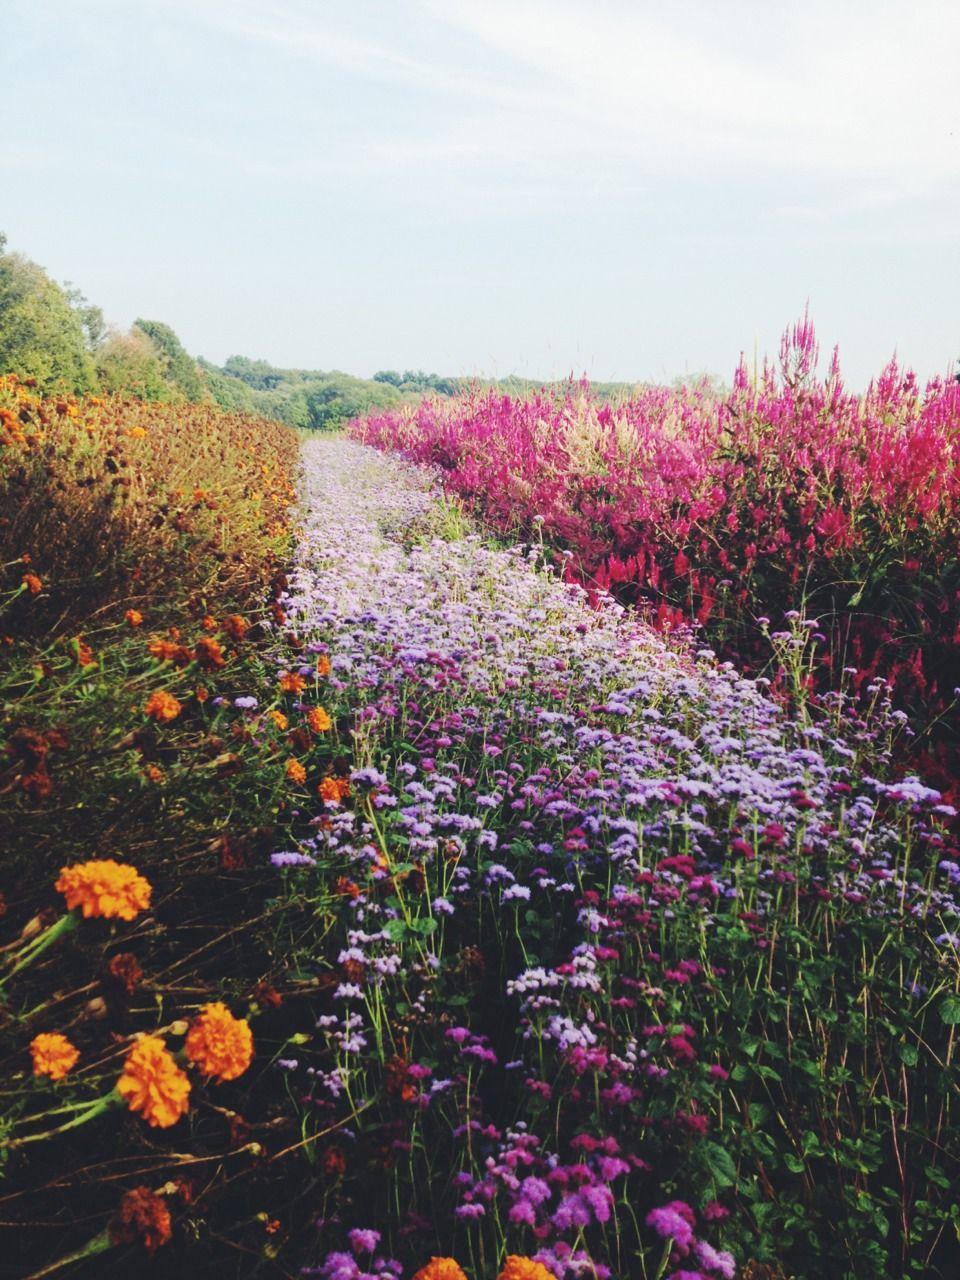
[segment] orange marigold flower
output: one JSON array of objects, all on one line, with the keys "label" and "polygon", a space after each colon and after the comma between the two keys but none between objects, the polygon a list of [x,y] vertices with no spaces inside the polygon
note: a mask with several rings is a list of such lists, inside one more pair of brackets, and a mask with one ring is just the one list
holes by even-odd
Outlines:
[{"label": "orange marigold flower", "polygon": [[298,785],[302,785],[306,780],[306,770],[302,763],[293,757],[287,760],[285,768],[286,777],[292,782]]},{"label": "orange marigold flower", "polygon": [[42,587],[42,581],[36,574],[28,573],[22,577],[22,585],[29,590],[30,594],[35,595],[41,591]]},{"label": "orange marigold flower", "polygon": [[144,770],[144,774],[151,782],[160,783],[164,780],[164,774],[161,768],[155,764],[151,763],[146,766]]},{"label": "orange marigold flower", "polygon": [[208,632],[213,632],[217,630],[217,621],[210,615],[205,615],[202,620],[201,625],[204,630]]},{"label": "orange marigold flower", "polygon": [[306,683],[304,677],[298,674],[289,672],[285,672],[280,675],[279,685],[282,692],[298,694],[302,692]]},{"label": "orange marigold flower", "polygon": [[447,1257],[431,1257],[428,1263],[414,1275],[413,1280],[467,1280],[465,1273],[454,1259]]},{"label": "orange marigold flower", "polygon": [[316,657],[315,668],[319,676],[324,677],[329,676],[331,672],[331,663],[328,655],[320,655]]},{"label": "orange marigold flower", "polygon": [[209,691],[203,686],[197,686],[195,690],[195,697],[198,702],[205,703],[209,697]]},{"label": "orange marigold flower", "polygon": [[233,614],[225,617],[223,621],[222,628],[227,635],[235,641],[239,641],[243,639],[250,625],[241,615]]},{"label": "orange marigold flower", "polygon": [[33,1061],[33,1070],[35,1075],[45,1075],[56,1081],[65,1077],[73,1068],[79,1057],[79,1051],[66,1036],[59,1033],[40,1033],[32,1040],[29,1046]]},{"label": "orange marigold flower", "polygon": [[158,637],[153,637],[148,645],[148,649],[151,655],[159,661],[166,661],[171,659],[177,651],[177,645],[169,640]]},{"label": "orange marigold flower", "polygon": [[218,1077],[222,1081],[233,1080],[243,1074],[249,1067],[254,1055],[253,1037],[248,1021],[234,1017],[221,1001],[203,1006],[198,1017],[192,1024],[186,1038],[186,1051],[188,1059],[202,1070],[205,1075]]},{"label": "orange marigold flower", "polygon": [[226,664],[219,642],[214,638],[207,635],[198,640],[195,646],[195,655],[197,663],[204,669],[210,671],[220,668]]},{"label": "orange marigold flower", "polygon": [[124,616],[126,621],[131,628],[139,627],[143,622],[143,615],[139,610],[131,608],[126,611]]},{"label": "orange marigold flower", "polygon": [[149,908],[152,886],[134,867],[107,859],[89,861],[62,868],[55,888],[65,896],[67,909],[72,910],[80,906],[84,917],[119,918],[130,922],[142,911]]},{"label": "orange marigold flower", "polygon": [[140,1113],[151,1127],[167,1128],[175,1124],[189,1108],[190,1080],[177,1065],[162,1039],[157,1036],[143,1035],[135,1042],[128,1053],[123,1071],[115,1087],[131,1110]]},{"label": "orange marigold flower", "polygon": [[310,729],[316,733],[328,732],[332,726],[331,720],[325,709],[321,707],[315,707],[310,709],[307,715],[307,721]]},{"label": "orange marigold flower", "polygon": [[130,1244],[141,1243],[150,1254],[170,1241],[172,1234],[172,1225],[170,1212],[163,1198],[144,1185],[126,1192],[122,1199],[116,1215],[110,1226],[110,1237],[115,1244]]},{"label": "orange marigold flower", "polygon": [[95,664],[95,660],[93,651],[91,647],[79,637],[74,640],[75,648],[75,659],[78,665],[82,667],[90,666]]},{"label": "orange marigold flower", "polygon": [[289,724],[288,717],[283,713],[277,709],[273,709],[268,714],[275,725],[281,732],[286,730]]},{"label": "orange marigold flower", "polygon": [[338,778],[330,776],[323,779],[318,787],[318,794],[326,803],[338,804],[350,794],[349,780],[342,778]]},{"label": "orange marigold flower", "polygon": [[166,691],[160,690],[151,694],[144,706],[144,714],[160,723],[164,723],[174,720],[180,713],[182,708],[180,703],[173,695]]},{"label": "orange marigold flower", "polygon": [[543,1264],[530,1258],[510,1254],[506,1259],[504,1265],[496,1280],[555,1280],[553,1273]]}]

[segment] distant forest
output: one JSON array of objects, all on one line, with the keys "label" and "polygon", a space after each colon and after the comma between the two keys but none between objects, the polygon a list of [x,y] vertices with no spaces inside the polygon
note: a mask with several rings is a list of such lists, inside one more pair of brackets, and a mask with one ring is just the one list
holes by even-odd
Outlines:
[{"label": "distant forest", "polygon": [[[507,396],[523,395],[544,387],[560,389],[567,385],[511,376],[497,380],[444,376],[417,370],[381,370],[368,380],[336,370],[278,368],[263,360],[234,354],[220,367],[202,357],[191,357],[169,324],[140,318],[125,332],[109,326],[101,310],[70,284],[57,285],[41,266],[19,253],[6,250],[6,237],[0,232],[0,373],[12,372],[32,380],[44,392],[119,394],[155,402],[215,402],[225,409],[258,414],[310,430],[330,430],[359,415],[418,401],[426,395],[453,396],[476,387],[497,389]],[[591,383],[593,394],[614,399],[631,393],[636,383]]]}]

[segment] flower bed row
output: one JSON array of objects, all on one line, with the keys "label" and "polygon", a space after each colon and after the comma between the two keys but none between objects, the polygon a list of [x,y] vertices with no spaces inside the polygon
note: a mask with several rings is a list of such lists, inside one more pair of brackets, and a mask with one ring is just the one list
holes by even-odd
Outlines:
[{"label": "flower bed row", "polygon": [[817,378],[817,349],[812,326],[806,319],[784,337],[779,362],[753,378],[741,363],[729,394],[719,395],[706,386],[678,391],[651,387],[616,405],[596,401],[584,384],[561,396],[541,394],[518,400],[486,392],[377,415],[354,423],[355,438],[441,469],[446,486],[467,499],[491,527],[562,548],[566,577],[645,608],[660,627],[700,624],[716,649],[747,669],[759,670],[769,654],[758,622],[793,608],[820,621],[827,638],[814,669],[819,688],[837,688],[843,668],[852,668],[857,689],[883,676],[917,723],[925,771],[947,787],[956,786],[957,693],[960,647],[960,384],[936,380],[924,388],[892,362],[862,395],[845,389],[835,351],[826,379]]}]

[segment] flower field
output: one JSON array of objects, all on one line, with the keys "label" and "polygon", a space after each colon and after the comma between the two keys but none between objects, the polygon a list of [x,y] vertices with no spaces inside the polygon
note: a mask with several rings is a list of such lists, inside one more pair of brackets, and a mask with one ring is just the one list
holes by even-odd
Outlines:
[{"label": "flower field", "polygon": [[[783,337],[779,360],[752,376],[741,363],[729,394],[719,395],[707,385],[676,391],[656,386],[616,405],[595,400],[586,386],[572,386],[566,396],[537,395],[521,400],[485,393],[374,416],[355,424],[356,438],[442,470],[445,482],[494,528],[511,536],[545,540],[559,552],[565,577],[644,608],[659,628],[696,625],[723,657],[733,657],[742,669],[760,671],[771,653],[763,619],[776,623],[790,607],[818,621],[824,634],[809,676],[816,688],[838,688],[846,667],[855,690],[882,676],[913,719],[915,763],[955,796],[960,772],[957,687],[960,682],[960,383],[935,381],[923,389],[892,361],[861,396],[845,390],[835,350],[825,380],[817,377],[818,350],[812,325],[806,318]],[[782,665],[770,672],[778,682],[786,676]]]},{"label": "flower field", "polygon": [[[34,478],[4,509],[7,586],[2,712],[4,824],[2,1229],[10,1233],[0,1275],[314,1276],[324,1280],[783,1280],[955,1276],[960,1247],[957,1029],[960,1024],[960,858],[949,795],[903,764],[907,717],[895,701],[920,695],[875,658],[846,583],[850,654],[834,661],[820,586],[887,541],[918,552],[926,620],[914,669],[946,708],[950,641],[929,587],[955,554],[956,392],[878,386],[867,399],[891,446],[910,430],[901,473],[852,438],[865,410],[833,383],[811,386],[803,331],[785,354],[784,382],[738,383],[733,396],[766,471],[730,449],[723,409],[699,393],[606,409],[585,398],[517,403],[482,398],[358,425],[358,435],[441,467],[457,493],[444,493],[435,471],[346,439],[312,439],[301,449],[299,511],[291,528],[295,440],[275,425],[190,408],[35,404],[14,385],[0,478],[11,495],[23,468]],[[71,555],[43,560],[65,493],[106,513],[113,559],[92,603],[79,587],[87,536]],[[724,655],[777,575],[783,591],[770,609],[782,670],[750,677]],[[849,515],[858,458],[857,534],[799,554],[791,523],[800,491]],[[606,591],[616,561],[627,598],[651,595],[654,568],[673,565],[657,604],[662,624],[698,612],[715,648],[646,618]],[[827,472],[812,447],[829,394],[842,424]],[[162,441],[141,456],[138,428],[164,438],[186,476],[161,483]],[[480,511],[497,532],[542,524],[543,538],[504,548],[474,518]],[[726,517],[743,518],[748,491],[763,511],[749,545]],[[709,495],[706,460],[723,470],[732,500]],[[712,554],[731,559],[729,587],[708,583]],[[573,552],[566,582],[552,565],[559,544]],[[803,417],[809,442],[782,465]],[[888,621],[891,654],[906,638]]]}]

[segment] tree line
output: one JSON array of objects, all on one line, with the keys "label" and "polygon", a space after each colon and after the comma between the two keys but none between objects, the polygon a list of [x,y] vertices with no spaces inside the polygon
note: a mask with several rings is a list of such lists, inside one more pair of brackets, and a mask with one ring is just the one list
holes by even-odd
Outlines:
[{"label": "tree line", "polygon": [[[173,329],[163,322],[140,318],[126,332],[108,325],[101,308],[89,302],[77,288],[56,283],[43,268],[19,252],[8,251],[6,237],[0,231],[0,373],[11,372],[30,379],[44,392],[117,394],[154,402],[215,402],[223,408],[258,414],[309,430],[329,430],[354,417],[419,401],[424,395],[453,396],[472,388],[494,388],[506,395],[524,395],[544,387],[568,391],[570,382],[550,383],[512,376],[498,380],[442,376],[420,370],[380,370],[367,380],[341,371],[276,367],[263,360],[234,354],[221,366],[187,352]],[[632,392],[634,383],[593,383],[593,395],[610,399]]]}]

